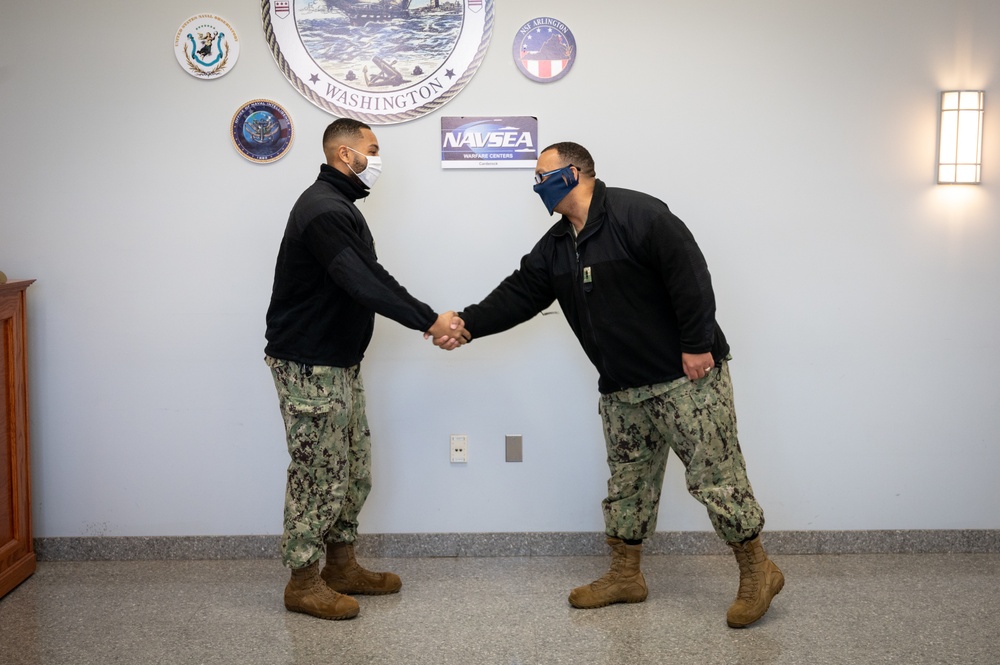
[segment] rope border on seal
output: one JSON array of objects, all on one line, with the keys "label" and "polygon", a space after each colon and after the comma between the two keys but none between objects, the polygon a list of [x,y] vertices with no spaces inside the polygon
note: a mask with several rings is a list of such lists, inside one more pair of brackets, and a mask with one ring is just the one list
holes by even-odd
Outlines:
[{"label": "rope border on seal", "polygon": [[484,10],[486,14],[485,28],[481,42],[473,59],[462,75],[444,94],[427,103],[403,113],[380,115],[361,113],[338,107],[316,93],[303,82],[291,68],[288,62],[282,54],[275,36],[270,17],[271,0],[262,0],[262,23],[267,43],[281,72],[297,91],[313,104],[334,115],[351,118],[372,124],[393,124],[415,119],[434,111],[460,92],[477,71],[487,51],[492,35],[494,16],[493,8],[494,0],[484,0]]}]

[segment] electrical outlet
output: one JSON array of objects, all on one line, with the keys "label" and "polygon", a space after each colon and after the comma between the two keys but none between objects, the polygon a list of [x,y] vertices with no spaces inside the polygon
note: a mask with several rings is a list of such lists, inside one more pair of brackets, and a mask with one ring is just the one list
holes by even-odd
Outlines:
[{"label": "electrical outlet", "polygon": [[468,459],[468,439],[467,435],[452,434],[450,437],[450,461],[453,463],[467,463]]}]

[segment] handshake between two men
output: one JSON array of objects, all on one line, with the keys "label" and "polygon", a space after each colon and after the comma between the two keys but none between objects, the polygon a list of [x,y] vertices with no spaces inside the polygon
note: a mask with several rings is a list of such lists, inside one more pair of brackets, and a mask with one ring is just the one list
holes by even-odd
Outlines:
[{"label": "handshake between two men", "polygon": [[471,340],[471,334],[465,329],[463,320],[453,310],[440,314],[434,324],[424,334],[424,339],[431,339],[434,345],[444,350],[453,350]]}]

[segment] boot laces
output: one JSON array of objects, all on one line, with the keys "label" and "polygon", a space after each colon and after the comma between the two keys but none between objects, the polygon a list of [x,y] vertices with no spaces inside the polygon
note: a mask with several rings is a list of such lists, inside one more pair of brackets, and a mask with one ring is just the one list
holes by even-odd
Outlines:
[{"label": "boot laces", "polygon": [[591,583],[591,587],[595,589],[600,589],[612,585],[620,575],[619,571],[615,567],[613,563],[611,569],[598,579]]},{"label": "boot laces", "polygon": [[738,563],[740,571],[740,583],[737,598],[750,602],[754,601],[758,595],[759,581],[760,575],[754,572],[752,568],[749,554],[742,552],[738,559]]},{"label": "boot laces", "polygon": [[368,570],[364,568],[355,560],[345,567],[344,572],[346,576],[353,576],[370,581],[374,583],[380,582],[384,576],[382,573]]},{"label": "boot laces", "polygon": [[621,582],[624,577],[624,570],[626,566],[626,558],[624,555],[620,556],[613,554],[609,570],[599,579],[591,583],[591,588],[596,589],[600,589]]}]

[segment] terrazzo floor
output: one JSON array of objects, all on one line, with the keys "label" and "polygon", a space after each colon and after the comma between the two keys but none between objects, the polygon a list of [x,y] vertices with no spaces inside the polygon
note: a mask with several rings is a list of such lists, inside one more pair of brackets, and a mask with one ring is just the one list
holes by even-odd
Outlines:
[{"label": "terrazzo floor", "polygon": [[362,611],[355,620],[331,622],[285,611],[280,597],[288,575],[277,560],[199,561],[41,562],[33,576],[0,601],[0,661],[3,665],[144,663],[210,664],[493,664],[516,665],[564,663],[837,664],[897,663],[994,664],[1000,661],[1000,554],[867,554],[859,555],[789,555],[773,557],[785,573],[786,585],[763,620],[744,630],[731,630],[725,624],[725,612],[736,591],[737,574],[734,560],[729,556],[657,555],[644,557],[643,566],[650,592],[647,602],[586,611],[571,608],[565,599],[569,589],[603,575],[609,560],[607,556],[361,559],[368,568],[398,571],[405,583],[399,595],[358,598]]}]

